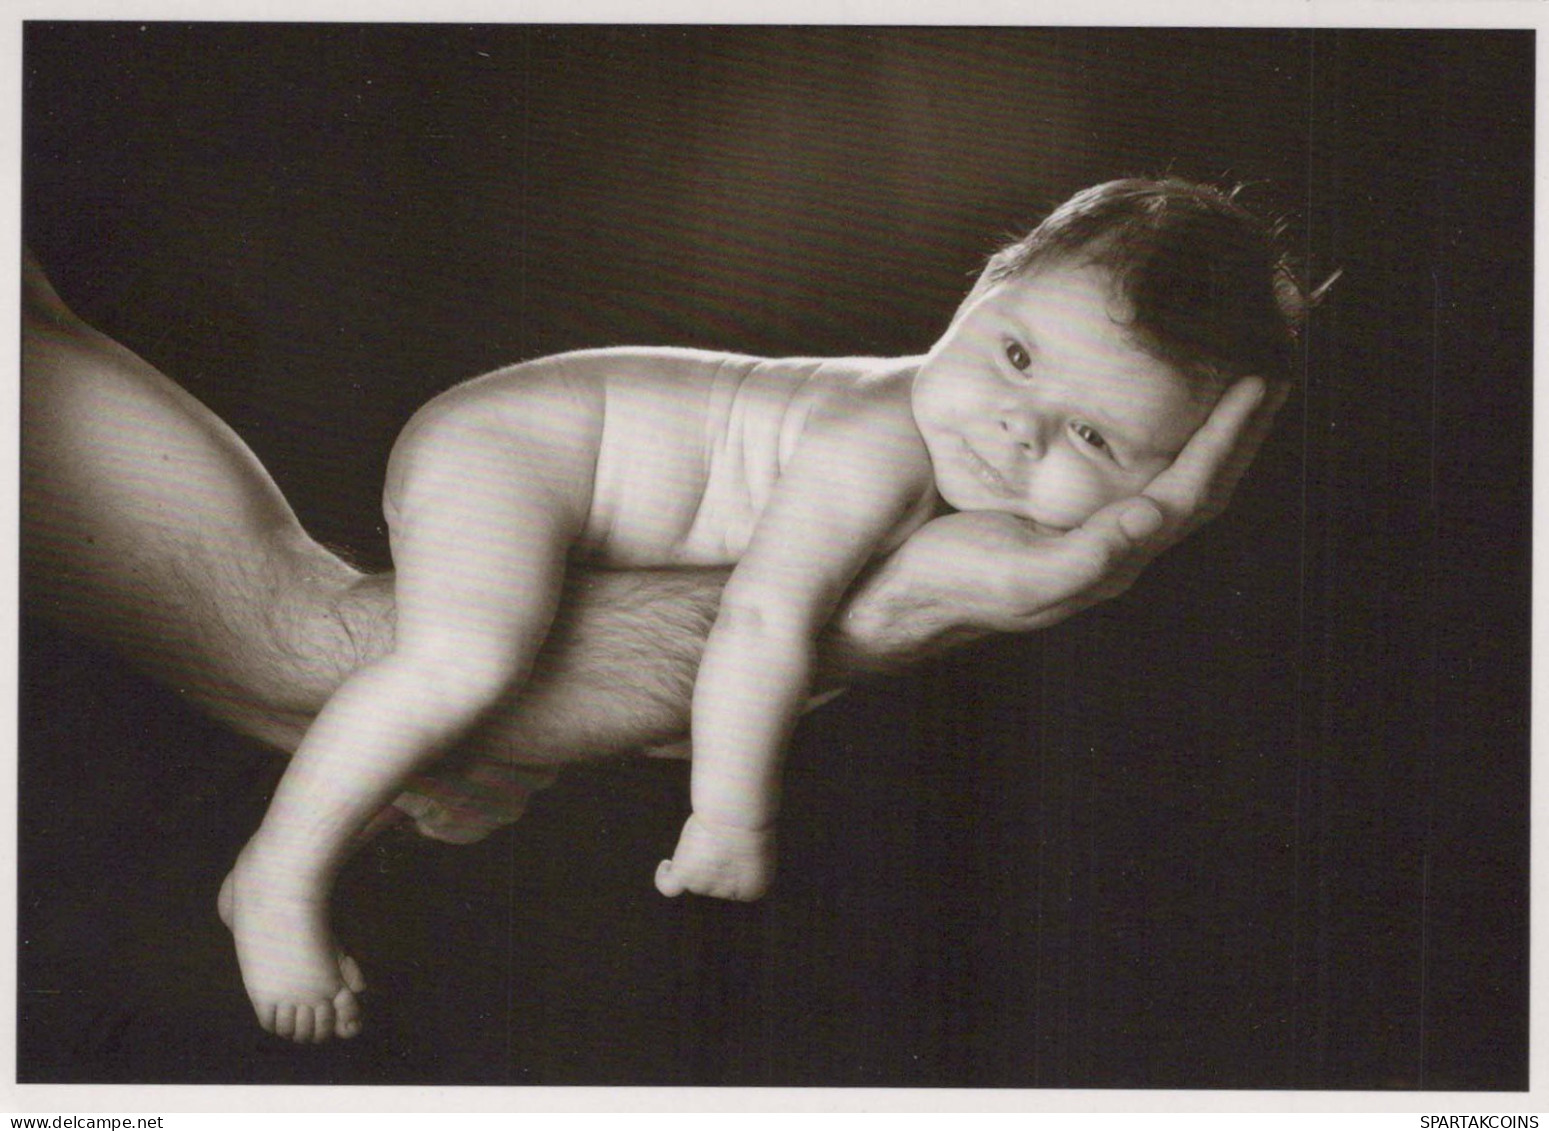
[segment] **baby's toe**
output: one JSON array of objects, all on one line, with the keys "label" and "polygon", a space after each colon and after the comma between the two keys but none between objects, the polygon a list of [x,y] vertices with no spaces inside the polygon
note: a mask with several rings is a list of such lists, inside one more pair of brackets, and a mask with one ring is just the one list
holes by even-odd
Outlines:
[{"label": "baby's toe", "polygon": [[299,1044],[312,1043],[314,1031],[314,1006],[304,1004],[296,1006],[295,1013],[295,1025],[290,1039]]},{"label": "baby's toe", "polygon": [[363,992],[366,988],[366,982],[358,964],[353,958],[341,952],[338,959],[338,965],[341,976],[347,988],[356,993]]},{"label": "baby's toe", "polygon": [[686,889],[684,884],[674,871],[671,860],[663,860],[658,866],[655,876],[655,884],[659,892],[664,896],[673,897],[681,895]]},{"label": "baby's toe", "polygon": [[277,1033],[277,1009],[273,1003],[256,1001],[251,1002],[260,1027],[268,1033]]},{"label": "baby's toe", "polygon": [[286,1003],[277,1005],[274,1011],[274,1026],[271,1031],[281,1038],[292,1039],[295,1032],[297,1009],[295,1005]]},{"label": "baby's toe", "polygon": [[361,1013],[359,1003],[353,992],[347,988],[339,991],[333,1000],[332,1006],[334,1014],[334,1033],[341,1038],[350,1038],[358,1035],[361,1030]]},{"label": "baby's toe", "polygon": [[334,1034],[335,1024],[335,1011],[331,1002],[323,1002],[312,1005],[310,1009],[312,1017],[310,1039],[312,1043],[322,1043],[332,1038]]}]

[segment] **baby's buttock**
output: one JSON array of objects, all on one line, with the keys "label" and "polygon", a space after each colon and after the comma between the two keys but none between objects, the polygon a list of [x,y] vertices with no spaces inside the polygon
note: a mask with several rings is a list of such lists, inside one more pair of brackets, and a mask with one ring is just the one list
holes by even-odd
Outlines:
[{"label": "baby's buttock", "polygon": [[383,488],[382,507],[389,531],[402,531],[412,513],[411,500],[416,493],[414,488],[442,473],[457,473],[458,455],[455,444],[439,431],[420,427],[416,416],[400,433],[391,449]]},{"label": "baby's buttock", "polygon": [[390,453],[382,497],[382,511],[389,529],[398,529],[403,521],[403,505],[409,466],[412,462],[404,434],[400,433]]}]

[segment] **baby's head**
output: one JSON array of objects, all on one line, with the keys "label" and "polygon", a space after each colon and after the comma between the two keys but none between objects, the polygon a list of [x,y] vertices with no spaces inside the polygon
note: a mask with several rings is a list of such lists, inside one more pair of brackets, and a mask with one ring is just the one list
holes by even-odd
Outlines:
[{"label": "baby's head", "polygon": [[940,494],[956,510],[1005,510],[1057,530],[1075,527],[1107,503],[1138,493],[1174,459],[1232,381],[1242,376],[1289,377],[1296,325],[1307,302],[1277,245],[1278,231],[1215,188],[1172,179],[1112,181],[1076,194],[1025,237],[998,251],[917,374],[913,392],[915,418],[929,449]]}]

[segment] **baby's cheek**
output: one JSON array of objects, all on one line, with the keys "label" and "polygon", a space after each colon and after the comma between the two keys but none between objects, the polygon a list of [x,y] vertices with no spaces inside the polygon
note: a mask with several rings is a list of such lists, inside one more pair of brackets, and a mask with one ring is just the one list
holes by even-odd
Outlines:
[{"label": "baby's cheek", "polygon": [[1084,460],[1079,462],[1046,460],[1035,476],[1028,494],[1029,508],[1034,519],[1047,525],[1069,528],[1077,527],[1098,510],[1110,503],[1137,492],[1104,476]]}]

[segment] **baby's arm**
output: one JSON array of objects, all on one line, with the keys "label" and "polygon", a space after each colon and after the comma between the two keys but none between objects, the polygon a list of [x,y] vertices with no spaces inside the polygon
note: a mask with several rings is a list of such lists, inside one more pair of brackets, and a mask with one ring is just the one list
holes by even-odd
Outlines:
[{"label": "baby's arm", "polygon": [[812,425],[759,520],[750,545],[725,588],[718,617],[708,639],[692,700],[692,812],[672,858],[658,867],[657,888],[669,897],[686,892],[750,901],[764,895],[774,874],[774,823],[779,803],[781,759],[788,736],[810,692],[816,638],[853,579],[892,531],[924,505],[931,485],[929,460],[907,413],[881,406],[849,403]]}]

